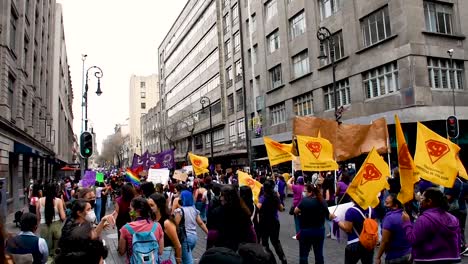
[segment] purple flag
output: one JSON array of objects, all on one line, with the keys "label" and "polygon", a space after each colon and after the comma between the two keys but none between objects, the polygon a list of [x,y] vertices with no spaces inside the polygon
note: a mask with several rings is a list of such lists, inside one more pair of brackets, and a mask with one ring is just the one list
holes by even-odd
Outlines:
[{"label": "purple flag", "polygon": [[131,165],[132,170],[134,170],[141,166],[142,166],[144,170],[147,163],[148,157],[148,153],[146,152],[141,156],[139,156],[139,155],[135,153],[133,157],[132,166]]},{"label": "purple flag", "polygon": [[167,150],[160,153],[153,154],[149,154],[144,166],[142,167],[146,170],[150,169],[151,168],[163,168],[174,169],[175,167],[174,154],[174,149],[169,149],[171,150]]},{"label": "purple flag", "polygon": [[96,172],[94,171],[86,170],[82,180],[81,181],[81,185],[86,188],[90,187],[94,185],[96,180]]}]

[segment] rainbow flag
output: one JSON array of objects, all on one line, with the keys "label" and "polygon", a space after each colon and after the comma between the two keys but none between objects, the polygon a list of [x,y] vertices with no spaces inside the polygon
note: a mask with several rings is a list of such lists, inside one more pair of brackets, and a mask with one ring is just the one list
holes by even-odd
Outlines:
[{"label": "rainbow flag", "polygon": [[127,168],[126,173],[126,179],[130,182],[135,186],[139,186],[140,184],[140,179],[138,173],[139,173],[137,168],[137,171],[132,171],[131,169]]}]

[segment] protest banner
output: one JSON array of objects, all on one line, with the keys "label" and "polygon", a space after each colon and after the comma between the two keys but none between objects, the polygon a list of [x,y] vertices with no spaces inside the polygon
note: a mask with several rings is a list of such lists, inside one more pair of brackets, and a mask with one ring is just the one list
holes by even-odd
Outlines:
[{"label": "protest banner", "polygon": [[148,176],[147,181],[150,181],[156,184],[158,183],[167,184],[169,180],[169,172],[171,172],[167,169],[150,169],[148,172]]}]

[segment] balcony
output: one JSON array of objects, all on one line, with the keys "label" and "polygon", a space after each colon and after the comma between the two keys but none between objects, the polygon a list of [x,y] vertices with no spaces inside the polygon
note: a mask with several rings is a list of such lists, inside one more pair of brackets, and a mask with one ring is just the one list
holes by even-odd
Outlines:
[{"label": "balcony", "polygon": [[236,83],[242,80],[242,76],[243,75],[239,74],[237,76],[236,74],[235,81]]},{"label": "balcony", "polygon": [[231,79],[232,80],[228,80],[226,83],[227,88],[231,87],[233,84],[233,80]]}]

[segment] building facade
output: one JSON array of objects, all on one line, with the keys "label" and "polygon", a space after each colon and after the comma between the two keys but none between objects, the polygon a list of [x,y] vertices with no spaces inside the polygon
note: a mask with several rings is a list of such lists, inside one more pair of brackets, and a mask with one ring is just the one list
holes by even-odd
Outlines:
[{"label": "building facade", "polygon": [[143,153],[147,151],[151,153],[158,153],[162,151],[162,143],[161,139],[163,135],[163,129],[161,119],[161,113],[160,102],[158,102],[155,107],[148,110],[148,112],[141,117],[142,141]]},{"label": "building facade", "polygon": [[[243,38],[243,54],[247,61],[244,71],[248,85],[247,94],[248,102],[247,107],[254,159],[265,157],[266,153],[261,136],[267,135],[281,142],[292,141],[292,119],[296,116],[312,115],[324,118],[334,119],[335,106],[332,78],[331,55],[336,62],[336,83],[337,105],[342,111],[342,122],[367,124],[380,117],[385,117],[389,126],[390,140],[394,142],[393,116],[397,114],[408,129],[413,129],[411,144],[415,141],[415,121],[427,121],[432,129],[444,134],[446,118],[454,113],[454,103],[460,122],[461,134],[458,144],[467,144],[468,92],[467,69],[468,2],[461,0],[422,1],[390,0],[367,1],[363,0],[275,0],[261,1],[248,0],[240,1]],[[319,27],[326,27],[331,31],[335,45],[328,41],[322,43],[316,38]],[[327,56],[323,60],[316,59],[322,51]]]},{"label": "building facade", "polygon": [[147,113],[150,108],[154,107],[159,100],[159,80],[158,75],[154,74],[149,76],[140,76],[132,75],[130,80],[129,99],[129,122],[131,150],[132,153],[142,154],[142,146],[141,148],[142,139],[141,126],[140,121],[142,116]]},{"label": "building facade", "polygon": [[[176,161],[185,163],[187,151],[210,157],[212,144],[214,163],[220,163],[223,168],[248,165],[247,156],[244,107],[245,103],[242,64],[241,38],[238,1],[210,0],[189,0],[159,47],[159,65],[162,119],[164,130],[162,140],[164,149],[176,147]],[[211,132],[213,140],[211,145]]]},{"label": "building facade", "polygon": [[[71,126],[73,116],[71,111],[72,93],[64,43],[63,26],[61,18],[61,8],[53,1],[1,0],[0,5],[0,178],[6,179],[6,185],[8,208],[11,211],[22,207],[27,200],[23,191],[30,179],[42,182],[50,180],[63,165],[72,161],[74,138]],[[58,31],[61,36],[56,36]]]}]

